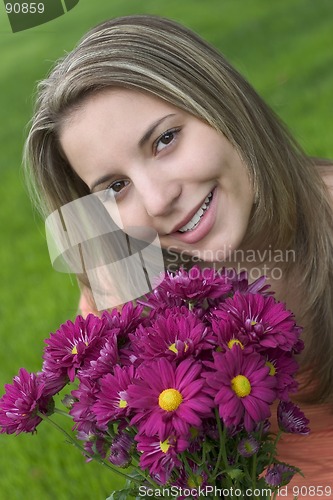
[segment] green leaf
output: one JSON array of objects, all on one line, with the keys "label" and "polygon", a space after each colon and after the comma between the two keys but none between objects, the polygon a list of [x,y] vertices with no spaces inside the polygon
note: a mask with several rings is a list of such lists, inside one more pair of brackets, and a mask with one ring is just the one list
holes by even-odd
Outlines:
[{"label": "green leaf", "polygon": [[127,489],[118,490],[113,492],[106,500],[126,500],[129,498],[137,498],[135,492],[130,488],[125,488]]},{"label": "green leaf", "polygon": [[233,479],[239,480],[243,478],[244,477],[244,473],[241,469],[237,468],[233,468],[235,469],[228,469],[227,472],[228,476]]}]

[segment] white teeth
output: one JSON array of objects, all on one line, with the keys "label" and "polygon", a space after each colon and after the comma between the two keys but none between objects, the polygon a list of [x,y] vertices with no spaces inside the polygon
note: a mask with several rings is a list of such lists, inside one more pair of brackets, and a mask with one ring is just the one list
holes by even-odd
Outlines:
[{"label": "white teeth", "polygon": [[189,222],[184,226],[177,231],[182,232],[184,232],[192,230],[196,227],[200,220],[202,216],[209,206],[212,197],[212,193],[210,193],[206,198],[203,203],[202,205]]},{"label": "white teeth", "polygon": [[198,212],[192,219],[192,223],[196,224],[200,219],[200,216]]}]

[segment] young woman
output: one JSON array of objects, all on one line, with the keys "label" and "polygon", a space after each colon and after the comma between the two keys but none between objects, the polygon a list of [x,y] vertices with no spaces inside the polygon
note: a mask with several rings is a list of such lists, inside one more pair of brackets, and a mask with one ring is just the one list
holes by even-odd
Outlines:
[{"label": "young woman", "polygon": [[295,312],[298,323],[304,325],[305,350],[301,360],[301,386],[298,399],[308,400],[303,409],[311,420],[312,434],[306,438],[291,438],[281,443],[280,458],[301,468],[306,476],[295,478],[294,483],[303,486],[302,498],[313,498],[312,487],[333,486],[333,466],[330,459],[333,440],[332,397],[333,393],[333,216],[332,207],[333,169],[331,163],[307,157],[274,114],[238,72],[213,48],[192,32],[172,21],[152,16],[131,16],[108,21],[91,30],[73,51],[57,64],[46,80],[40,83],[37,105],[26,146],[27,166],[37,194],[37,201],[48,214],[76,199],[100,191],[115,200],[124,225],[150,227],[156,231],[170,263],[177,253],[179,264],[197,257],[203,265],[227,265],[248,270],[250,277],[266,274],[279,300],[283,300]]}]

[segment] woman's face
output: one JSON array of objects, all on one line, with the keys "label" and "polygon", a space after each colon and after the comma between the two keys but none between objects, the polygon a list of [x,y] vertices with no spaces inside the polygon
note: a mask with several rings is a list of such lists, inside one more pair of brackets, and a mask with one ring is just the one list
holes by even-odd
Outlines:
[{"label": "woman's face", "polygon": [[239,247],[246,233],[253,202],[253,193],[246,168],[238,153],[224,136],[202,121],[162,100],[140,92],[124,89],[109,89],[88,98],[79,109],[74,110],[61,129],[60,142],[68,160],[75,171],[89,187],[92,193],[103,190],[103,198],[111,197],[115,199],[124,226],[152,227],[158,233],[162,247],[194,255],[206,261],[221,260],[221,250],[231,251]]}]

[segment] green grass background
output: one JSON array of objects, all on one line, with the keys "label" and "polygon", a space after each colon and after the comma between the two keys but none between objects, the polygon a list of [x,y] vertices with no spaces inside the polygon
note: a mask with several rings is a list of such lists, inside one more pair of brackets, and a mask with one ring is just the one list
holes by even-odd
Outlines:
[{"label": "green grass background", "polygon": [[[79,4],[67,14],[49,23],[33,29],[12,34],[3,4],[0,5],[0,204],[0,393],[3,394],[3,385],[11,380],[22,365],[32,372],[40,369],[43,340],[63,322],[76,314],[78,292],[75,280],[67,275],[56,273],[50,265],[45,241],[43,224],[32,208],[25,189],[21,169],[21,155],[27,123],[31,115],[35,82],[43,78],[55,60],[73,47],[80,37],[93,25],[110,17],[136,13],[152,13],[174,18],[193,29],[218,47],[247,78],[283,119],[309,154],[320,156],[333,156],[332,140],[333,136],[333,0],[167,0],[80,0]],[[44,423],[36,435],[0,436],[0,497],[7,500],[21,499],[38,500],[103,500],[118,483],[117,479],[98,464],[86,464],[78,451],[66,443],[63,437]]]}]

